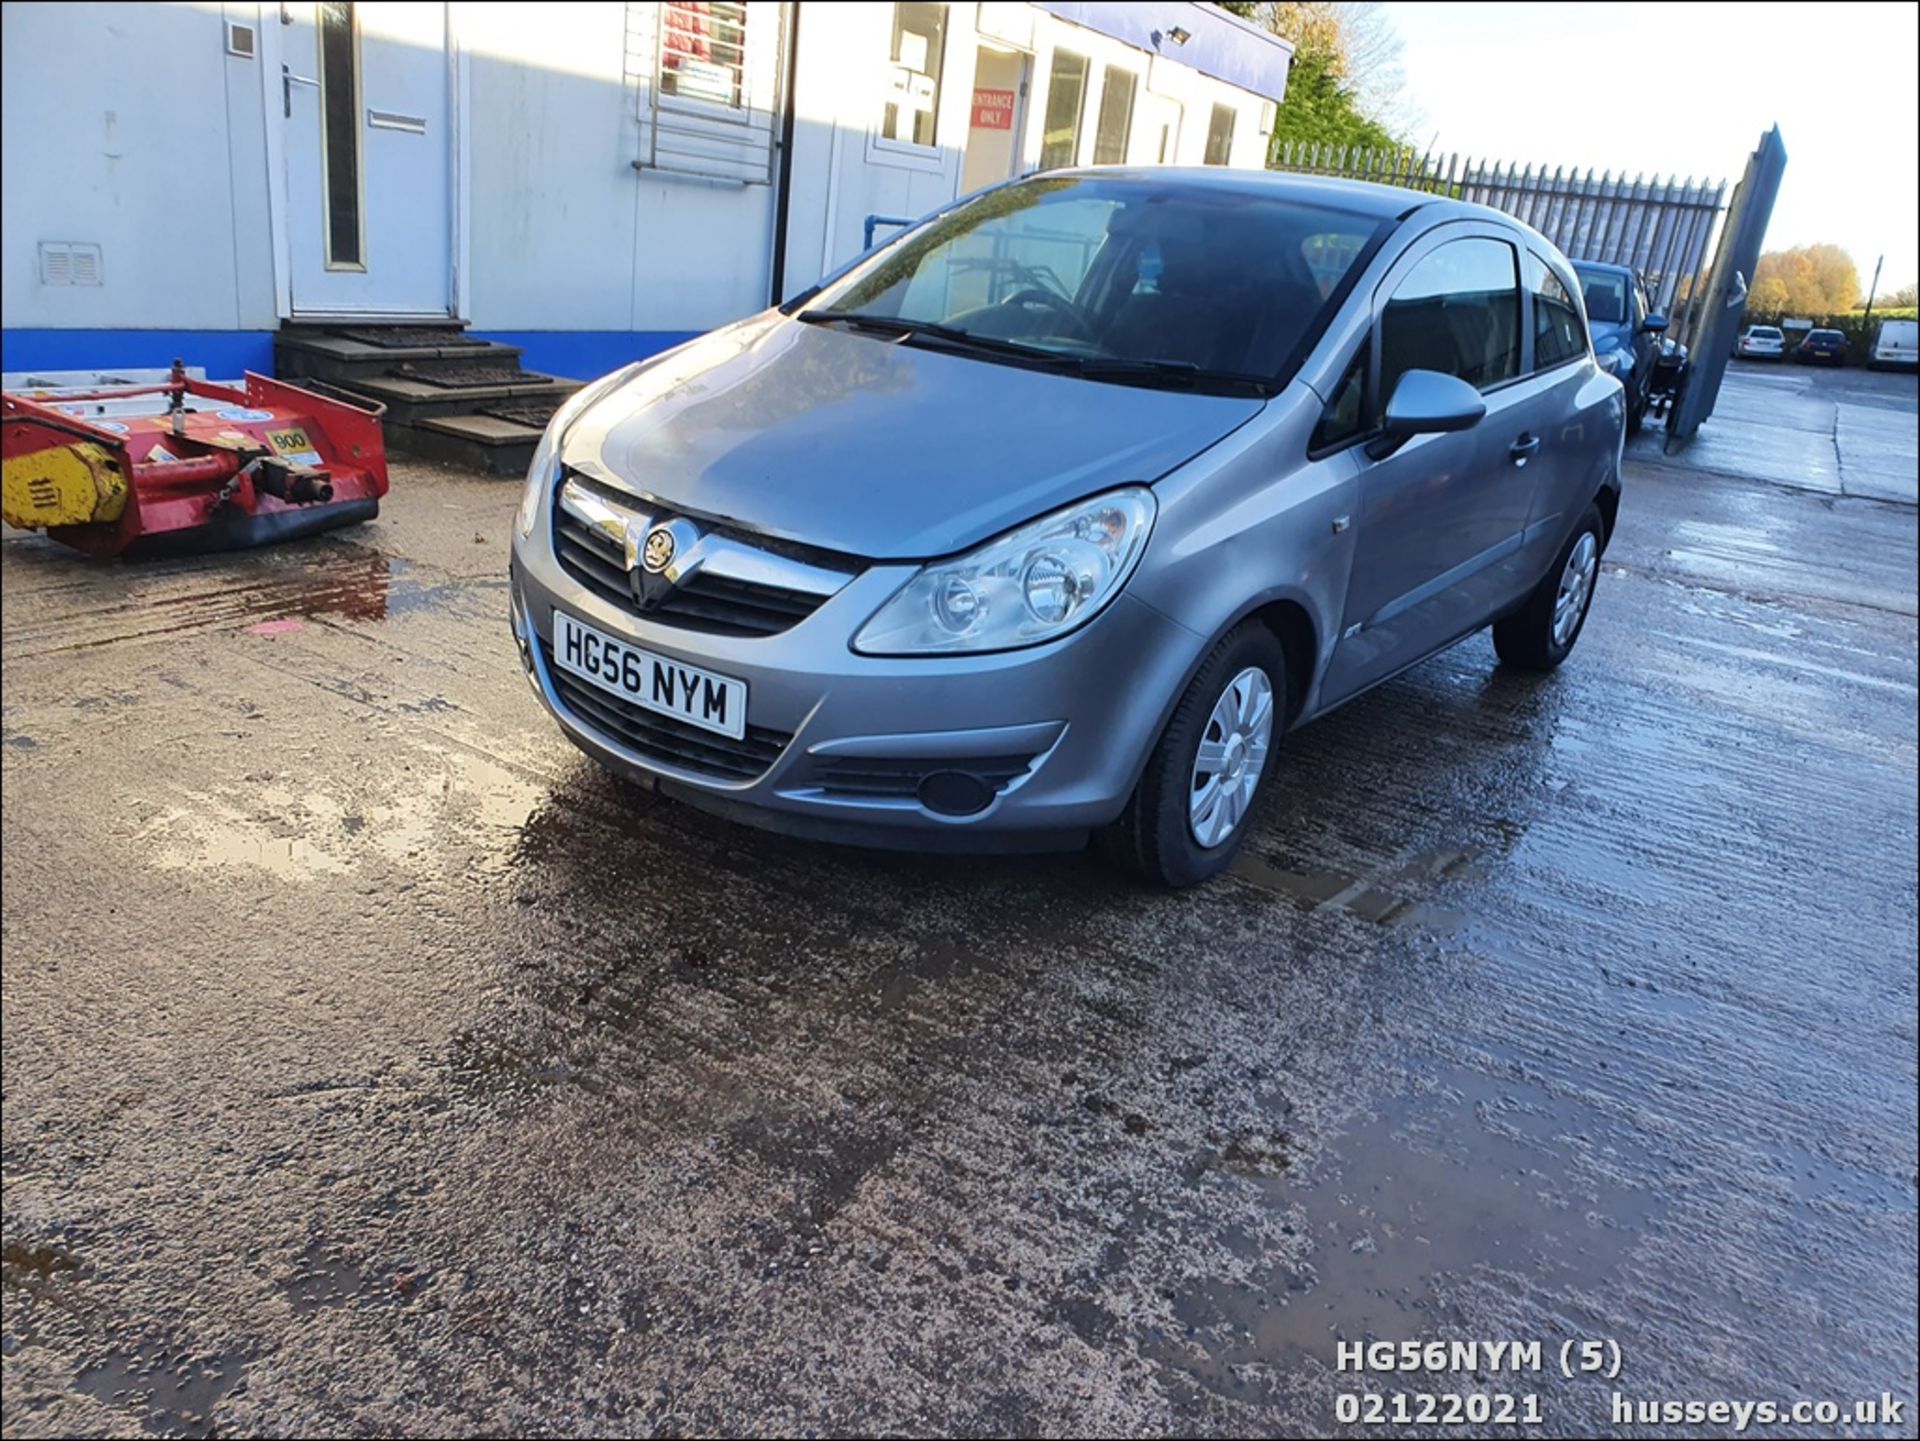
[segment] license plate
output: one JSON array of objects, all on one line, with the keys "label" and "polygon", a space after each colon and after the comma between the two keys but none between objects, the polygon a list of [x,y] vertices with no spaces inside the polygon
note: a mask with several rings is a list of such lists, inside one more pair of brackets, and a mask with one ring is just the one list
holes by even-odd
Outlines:
[{"label": "license plate", "polygon": [[558,666],[635,705],[735,739],[745,737],[747,683],[656,654],[595,629],[556,609],[554,613],[554,656]]}]

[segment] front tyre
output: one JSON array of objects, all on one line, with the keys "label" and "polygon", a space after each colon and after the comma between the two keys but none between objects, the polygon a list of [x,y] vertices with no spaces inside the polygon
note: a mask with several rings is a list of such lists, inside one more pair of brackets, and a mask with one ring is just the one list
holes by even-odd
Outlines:
[{"label": "front tyre", "polygon": [[1280,641],[1258,621],[1245,621],[1221,639],[1193,677],[1155,747],[1125,812],[1095,839],[1105,858],[1144,880],[1170,888],[1193,885],[1218,873],[1231,861],[1245,835],[1251,815],[1269,785],[1286,712],[1286,656]]},{"label": "front tyre", "polygon": [[1495,623],[1492,634],[1496,651],[1502,662],[1526,670],[1545,671],[1555,668],[1569,655],[1583,627],[1590,607],[1597,576],[1604,533],[1600,511],[1591,505],[1548,571],[1520,609]]}]

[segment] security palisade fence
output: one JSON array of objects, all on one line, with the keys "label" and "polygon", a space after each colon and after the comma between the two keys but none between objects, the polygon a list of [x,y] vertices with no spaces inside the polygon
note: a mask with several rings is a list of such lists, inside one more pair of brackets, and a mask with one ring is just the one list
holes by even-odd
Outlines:
[{"label": "security palisade fence", "polygon": [[1383,183],[1486,205],[1517,217],[1546,236],[1571,258],[1632,266],[1646,282],[1655,310],[1669,316],[1672,337],[1691,345],[1699,326],[1707,273],[1726,207],[1728,188],[1726,182],[1666,179],[1520,165],[1405,149],[1366,149],[1284,142],[1276,146],[1269,164],[1275,169]]}]

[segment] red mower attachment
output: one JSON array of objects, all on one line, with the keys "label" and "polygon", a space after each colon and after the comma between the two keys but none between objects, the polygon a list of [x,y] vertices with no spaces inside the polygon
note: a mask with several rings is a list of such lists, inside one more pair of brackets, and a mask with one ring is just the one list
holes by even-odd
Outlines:
[{"label": "red mower attachment", "polygon": [[50,537],[92,555],[233,549],[293,538],[373,518],[388,485],[379,407],[333,399],[249,372],[242,389],[191,379],[177,360],[166,384],[0,395],[1,512],[12,527],[46,530]]}]

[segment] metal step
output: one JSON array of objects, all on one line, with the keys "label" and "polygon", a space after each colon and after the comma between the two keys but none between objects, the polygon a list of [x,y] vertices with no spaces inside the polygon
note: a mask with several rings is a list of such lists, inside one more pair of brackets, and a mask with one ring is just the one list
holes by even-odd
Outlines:
[{"label": "metal step", "polygon": [[294,334],[283,332],[275,340],[276,372],[285,379],[307,376],[347,383],[403,366],[422,373],[476,363],[518,363],[522,348],[493,341],[475,345],[383,347],[331,334]]},{"label": "metal step", "polygon": [[496,476],[518,478],[524,476],[543,429],[483,414],[432,417],[413,424],[387,424],[386,435],[389,447],[411,454]]},{"label": "metal step", "polygon": [[388,424],[415,425],[433,418],[469,415],[485,410],[489,403],[510,400],[550,400],[556,405],[579,388],[579,382],[532,372],[523,372],[524,381],[453,388],[388,374],[356,379],[350,387],[354,392],[386,405]]},{"label": "metal step", "polygon": [[371,331],[379,332],[432,331],[459,334],[467,330],[469,322],[451,317],[419,317],[407,319],[343,313],[332,317],[308,317],[282,322],[282,334],[309,334]]}]

